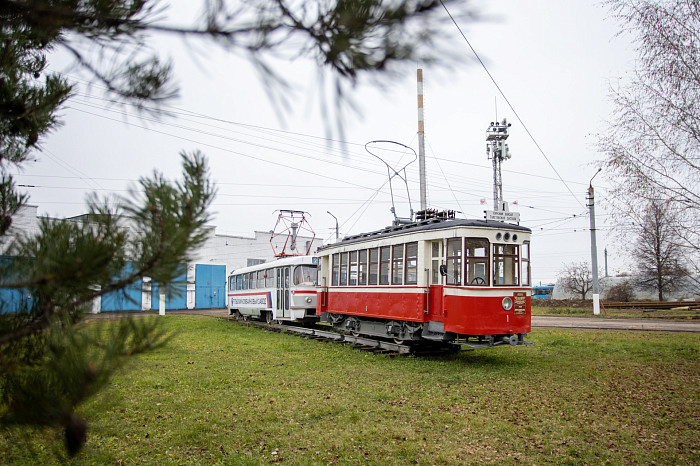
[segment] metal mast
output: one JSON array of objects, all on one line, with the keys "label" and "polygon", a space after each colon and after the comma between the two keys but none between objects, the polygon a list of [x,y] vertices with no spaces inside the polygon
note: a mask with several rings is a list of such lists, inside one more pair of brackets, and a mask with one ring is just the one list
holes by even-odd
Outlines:
[{"label": "metal mast", "polygon": [[425,159],[425,145],[423,99],[423,70],[419,68],[417,71],[418,113],[418,134],[419,152],[418,156],[419,160],[420,196],[420,210],[424,212],[427,208],[426,182]]},{"label": "metal mast", "polygon": [[590,210],[590,225],[591,247],[592,276],[593,284],[593,296],[592,294],[594,315],[600,315],[600,298],[597,254],[596,234],[595,215],[594,189],[592,185],[593,178],[603,169],[599,169],[593,176],[590,181],[587,196],[588,206]]},{"label": "metal mast", "polygon": [[509,136],[508,129],[511,125],[504,117],[503,122],[491,122],[486,132],[487,134],[487,157],[492,160],[493,169],[494,209],[495,212],[504,211],[508,211],[507,205],[503,200],[502,184],[501,165],[503,161],[511,158],[508,146],[505,142]]}]

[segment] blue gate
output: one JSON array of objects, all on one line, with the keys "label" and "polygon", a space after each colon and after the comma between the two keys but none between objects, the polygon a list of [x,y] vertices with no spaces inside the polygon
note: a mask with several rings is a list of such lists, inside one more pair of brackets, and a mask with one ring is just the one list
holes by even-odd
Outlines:
[{"label": "blue gate", "polygon": [[[0,288],[0,312],[5,313],[26,312],[32,305],[32,295],[27,289],[7,288]],[[10,256],[0,256],[0,265],[9,267],[15,259]],[[0,283],[8,284],[14,282],[19,282],[23,281],[19,277],[15,278],[6,276],[0,277]]]},{"label": "blue gate", "polygon": [[195,269],[195,308],[199,309],[210,308],[225,308],[225,302],[226,265],[216,265],[196,264]]},{"label": "blue gate", "polygon": [[[186,275],[186,269],[183,265],[183,273],[178,277],[169,285],[169,289],[166,293],[165,300],[165,310],[174,310],[187,309],[187,298],[186,294],[187,288]],[[151,310],[159,310],[160,294],[160,284],[152,282],[151,289]]]}]

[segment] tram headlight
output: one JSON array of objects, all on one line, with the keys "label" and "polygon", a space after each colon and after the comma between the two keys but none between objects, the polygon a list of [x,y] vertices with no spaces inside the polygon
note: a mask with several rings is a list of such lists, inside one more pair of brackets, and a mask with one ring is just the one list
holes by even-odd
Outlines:
[{"label": "tram headlight", "polygon": [[502,301],[502,308],[506,311],[507,311],[511,310],[513,306],[513,302],[512,298],[508,297],[504,297]]},{"label": "tram headlight", "polygon": [[307,303],[311,303],[312,302],[312,298],[310,297],[306,297],[306,299],[305,299]]}]

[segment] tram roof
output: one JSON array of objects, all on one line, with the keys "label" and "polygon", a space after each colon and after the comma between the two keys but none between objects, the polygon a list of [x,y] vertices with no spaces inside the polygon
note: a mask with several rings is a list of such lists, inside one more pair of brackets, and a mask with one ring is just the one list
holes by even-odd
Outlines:
[{"label": "tram roof", "polygon": [[317,249],[320,251],[329,248],[353,244],[365,241],[386,238],[401,235],[407,233],[415,233],[445,229],[462,228],[475,228],[512,230],[531,233],[531,229],[523,226],[503,222],[474,219],[440,219],[432,218],[423,221],[391,226],[371,232],[347,236],[338,242],[322,246]]},{"label": "tram roof", "polygon": [[273,261],[240,268],[234,270],[228,275],[236,275],[238,274],[284,266],[310,264],[315,265],[317,260],[314,256],[309,255],[307,256],[294,256],[279,258]]}]

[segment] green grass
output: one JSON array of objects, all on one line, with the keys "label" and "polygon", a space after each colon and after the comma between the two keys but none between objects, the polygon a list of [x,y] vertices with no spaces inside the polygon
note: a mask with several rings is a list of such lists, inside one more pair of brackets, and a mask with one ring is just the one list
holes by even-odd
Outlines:
[{"label": "green grass", "polygon": [[700,464],[700,388],[700,335],[641,332],[617,332],[538,329],[529,337],[535,346],[490,348],[446,356],[389,358],[338,345],[269,332],[220,319],[185,316],[163,317],[168,328],[179,333],[167,346],[137,358],[112,380],[109,390],[80,409],[90,422],[88,444],[75,460],[67,460],[60,451],[60,433],[50,429],[30,432],[19,429],[0,431],[0,463],[33,464],[69,463],[78,464],[265,464],[275,462],[286,464],[596,464],[609,461],[614,464]]}]

